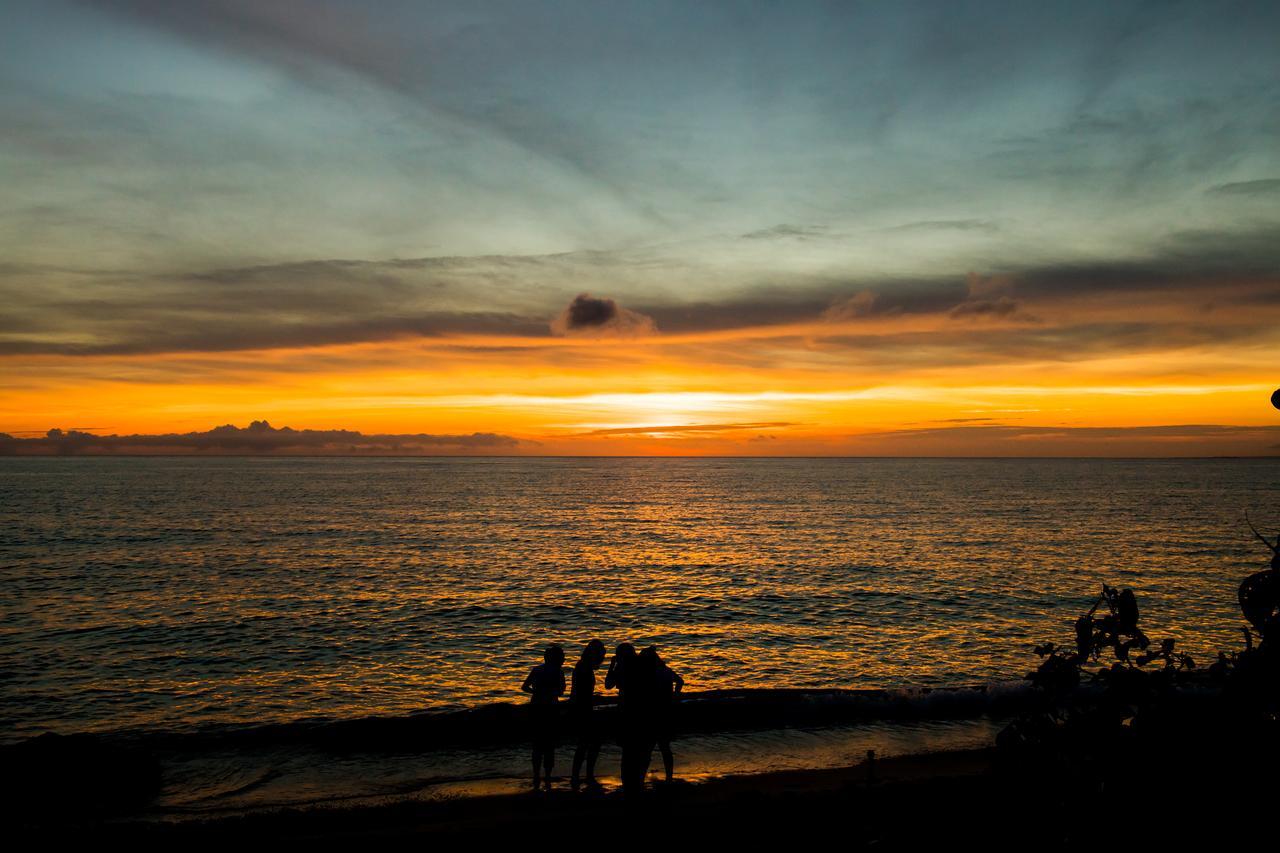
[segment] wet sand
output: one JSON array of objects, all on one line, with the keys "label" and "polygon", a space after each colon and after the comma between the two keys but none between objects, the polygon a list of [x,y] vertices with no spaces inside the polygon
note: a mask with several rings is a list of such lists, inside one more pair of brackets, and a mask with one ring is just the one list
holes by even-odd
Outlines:
[{"label": "wet sand", "polygon": [[1033,774],[999,772],[994,748],[892,758],[835,769],[786,771],[655,786],[642,799],[627,801],[618,793],[532,792],[370,806],[283,811],[181,823],[121,822],[78,827],[67,823],[40,832],[46,842],[61,836],[136,846],[219,848],[235,845],[300,844],[351,847],[355,845],[513,843],[536,847],[705,847],[812,842],[852,849],[906,849],[957,845],[982,849],[1069,849],[1124,841],[1183,846],[1203,829],[1218,843],[1250,835],[1252,827],[1235,819],[1253,808],[1239,797],[1235,768],[1189,762],[1171,775],[1167,768],[1136,773],[1121,791],[1089,779],[1047,781]]}]

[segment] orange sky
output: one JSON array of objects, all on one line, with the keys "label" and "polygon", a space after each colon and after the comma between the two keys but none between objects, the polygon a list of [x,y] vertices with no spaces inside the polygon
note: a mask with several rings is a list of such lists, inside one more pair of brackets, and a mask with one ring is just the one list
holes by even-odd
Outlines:
[{"label": "orange sky", "polygon": [[612,4],[321,4],[317,15],[288,4],[16,3],[0,29],[0,430],[0,453],[172,450],[175,442],[39,439],[50,428],[102,435],[201,433],[225,424],[354,431],[377,438],[229,434],[185,440],[188,451],[228,452],[267,437],[273,452],[320,451],[567,454],[1245,455],[1278,453],[1280,415],[1267,400],[1280,381],[1280,70],[1270,6],[1230,15],[1193,3],[1137,16],[1013,3],[990,14],[949,4],[678,4],[621,11]]},{"label": "orange sky", "polygon": [[[1074,359],[1019,358],[1003,352],[975,359],[972,341],[1043,322],[999,322],[964,328],[959,339],[931,346],[927,341],[951,333],[947,319],[893,317],[813,322],[700,333],[578,337],[454,336],[359,344],[222,353],[9,357],[14,382],[0,396],[0,421],[19,438],[56,426],[106,434],[188,432],[264,418],[277,427],[356,430],[365,433],[499,433],[520,439],[520,446],[502,452],[549,454],[886,455],[1185,455],[1274,452],[1280,436],[1269,433],[1280,421],[1268,398],[1274,386],[1273,365],[1280,364],[1280,333],[1265,334],[1245,347],[1185,346]],[[926,340],[886,363],[865,341],[884,337],[888,349],[903,334],[923,334]],[[1207,424],[1241,427],[1229,432],[1185,428]],[[912,364],[913,351],[929,355],[924,364]],[[964,354],[960,364],[946,364],[948,353]],[[1164,433],[1143,428],[1184,426]],[[857,334],[857,348],[841,341]]]}]

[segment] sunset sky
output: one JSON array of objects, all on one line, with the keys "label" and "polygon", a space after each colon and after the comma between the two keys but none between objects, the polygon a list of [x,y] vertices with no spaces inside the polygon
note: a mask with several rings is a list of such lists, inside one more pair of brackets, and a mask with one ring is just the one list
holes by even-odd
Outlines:
[{"label": "sunset sky", "polygon": [[1280,414],[1268,400],[1280,382],[1280,3],[1044,3],[566,2],[216,2],[0,0],[0,432],[30,440],[53,428],[116,435],[202,432],[227,424],[428,436],[427,452],[582,454],[1196,455],[1280,453]]}]

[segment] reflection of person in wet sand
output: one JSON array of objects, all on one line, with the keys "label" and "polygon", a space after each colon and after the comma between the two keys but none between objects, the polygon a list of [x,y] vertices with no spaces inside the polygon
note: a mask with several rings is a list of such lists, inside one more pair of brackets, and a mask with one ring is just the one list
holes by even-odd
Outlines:
[{"label": "reflection of person in wet sand", "polygon": [[600,747],[600,735],[594,712],[595,670],[603,663],[606,652],[602,641],[593,638],[584,648],[579,662],[574,667],[569,701],[571,723],[577,738],[577,745],[573,759],[571,785],[576,790],[580,786],[581,772],[584,762],[586,766],[586,784],[591,787],[599,786],[595,776],[595,767]]},{"label": "reflection of person in wet sand", "polygon": [[564,652],[559,645],[551,645],[544,651],[544,663],[531,669],[520,689],[531,694],[530,705],[530,717],[532,732],[533,787],[537,788],[544,780],[546,787],[550,787],[558,725],[558,700],[565,690],[565,680],[563,672]]}]

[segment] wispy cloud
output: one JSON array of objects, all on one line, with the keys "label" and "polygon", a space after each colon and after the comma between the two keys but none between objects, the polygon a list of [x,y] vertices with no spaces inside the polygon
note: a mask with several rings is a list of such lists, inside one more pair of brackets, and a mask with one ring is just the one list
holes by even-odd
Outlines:
[{"label": "wispy cloud", "polygon": [[1071,425],[1053,426],[1017,426],[1001,424],[971,424],[928,428],[911,428],[867,434],[859,438],[883,451],[898,454],[988,455],[995,456],[1274,456],[1276,438],[1280,435],[1280,425],[1180,424],[1145,426],[1099,427]]},{"label": "wispy cloud", "polygon": [[778,429],[797,425],[789,422],[758,422],[754,423],[681,424],[675,425],[641,426],[596,429],[577,434],[581,437],[599,437],[633,435],[675,435],[699,433],[718,433],[745,430]]},{"label": "wispy cloud", "polygon": [[1246,181],[1225,183],[1216,185],[1206,190],[1207,194],[1227,196],[1269,196],[1280,194],[1280,178],[1269,178]]},{"label": "wispy cloud", "polygon": [[[640,263],[633,252],[588,252],[551,255],[400,258],[377,260],[320,259],[279,264],[153,272],[11,264],[0,268],[0,295],[8,308],[0,321],[0,354],[120,355],[150,353],[224,352],[376,342],[405,338],[483,337],[492,343],[549,337],[547,318],[554,315],[551,332],[570,338],[603,334],[642,337],[660,328],[672,344],[702,334],[742,332],[742,337],[815,334],[829,346],[839,346],[845,322],[868,332],[867,320],[881,321],[881,335],[931,336],[939,346],[961,346],[957,331],[938,324],[921,328],[931,317],[1042,326],[1041,331],[1011,330],[1000,335],[1078,341],[1082,352],[1090,348],[1088,328],[1115,328],[1122,343],[1134,329],[1170,326],[1170,339],[1222,340],[1251,336],[1264,311],[1280,311],[1280,232],[1272,229],[1246,234],[1186,234],[1157,254],[1143,259],[1025,266],[995,272],[903,279],[775,273],[759,284],[752,275],[733,275],[734,287],[713,295],[671,293],[665,282],[677,260],[657,247]],[[591,297],[582,286],[604,278],[618,281],[621,293]],[[971,339],[976,350],[991,350],[986,330]]]}]

